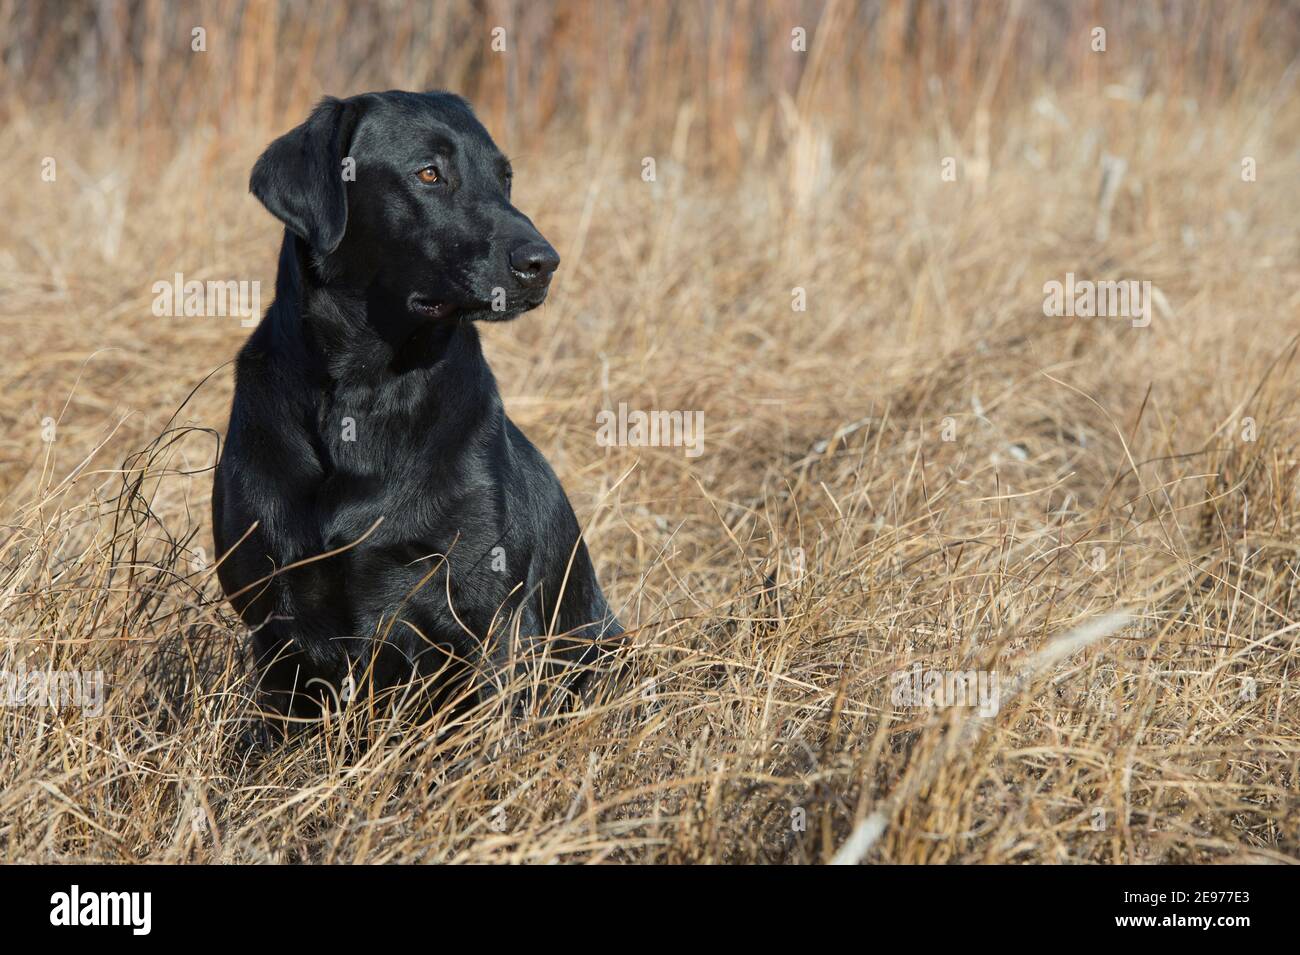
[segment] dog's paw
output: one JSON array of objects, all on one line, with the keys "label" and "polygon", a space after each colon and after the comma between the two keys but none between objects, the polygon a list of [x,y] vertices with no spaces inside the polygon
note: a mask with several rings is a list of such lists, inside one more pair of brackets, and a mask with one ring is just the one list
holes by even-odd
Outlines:
[{"label": "dog's paw", "polygon": [[279,741],[279,736],[267,721],[259,719],[250,721],[236,734],[230,754],[237,763],[247,764],[258,762],[273,750]]}]

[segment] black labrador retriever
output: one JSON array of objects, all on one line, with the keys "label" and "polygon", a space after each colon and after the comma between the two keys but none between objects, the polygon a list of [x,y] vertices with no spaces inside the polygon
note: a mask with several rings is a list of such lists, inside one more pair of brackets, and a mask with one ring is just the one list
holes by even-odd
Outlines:
[{"label": "black labrador retriever", "polygon": [[213,485],[214,532],[224,593],[251,629],[264,702],[273,719],[256,730],[262,743],[283,734],[283,717],[313,715],[334,694],[415,683],[439,706],[453,690],[470,700],[492,694],[513,675],[544,673],[547,683],[578,691],[597,656],[623,633],[597,581],[569,501],[547,461],[507,416],[473,322],[509,320],[542,304],[560,256],[510,200],[512,168],[463,99],[451,94],[390,91],[322,101],[304,123],[273,142],[253,167],[249,189],[285,226],[273,303],[239,354],[231,420]]}]

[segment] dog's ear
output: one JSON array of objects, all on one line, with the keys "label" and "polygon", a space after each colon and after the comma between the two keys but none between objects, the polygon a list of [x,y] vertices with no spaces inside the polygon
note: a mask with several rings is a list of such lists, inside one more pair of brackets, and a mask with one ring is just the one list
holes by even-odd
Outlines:
[{"label": "dog's ear", "polygon": [[292,232],[305,240],[322,256],[335,250],[344,236],[347,222],[347,198],[342,166],[356,121],[356,106],[328,96],[313,111],[305,122],[272,142],[256,162],[251,173],[249,188],[253,195]]}]

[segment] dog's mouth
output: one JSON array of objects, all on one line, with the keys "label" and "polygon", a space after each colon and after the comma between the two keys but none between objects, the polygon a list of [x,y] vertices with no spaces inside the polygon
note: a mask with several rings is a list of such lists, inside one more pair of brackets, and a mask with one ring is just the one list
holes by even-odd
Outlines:
[{"label": "dog's mouth", "polygon": [[469,302],[435,298],[421,293],[411,293],[407,302],[409,311],[416,316],[431,320],[448,320],[463,316],[472,320],[502,321],[514,318],[541,305],[547,297],[547,289],[543,289],[497,308],[490,302]]},{"label": "dog's mouth", "polygon": [[412,313],[425,318],[439,320],[453,317],[461,310],[456,304],[445,300],[438,300],[418,294],[412,294],[408,301],[408,307]]}]

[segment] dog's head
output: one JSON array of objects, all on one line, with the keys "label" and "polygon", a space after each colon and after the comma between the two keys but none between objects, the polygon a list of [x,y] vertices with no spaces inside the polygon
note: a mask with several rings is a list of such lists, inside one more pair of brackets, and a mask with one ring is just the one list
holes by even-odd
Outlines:
[{"label": "dog's head", "polygon": [[511,318],[542,304],[560,257],[527,217],[511,204],[511,167],[463,98],[447,93],[386,92],[322,101],[303,124],[272,142],[253,167],[249,190],[293,233],[310,246],[321,276],[327,281],[375,292],[419,318],[439,320],[457,317],[493,320]]}]

